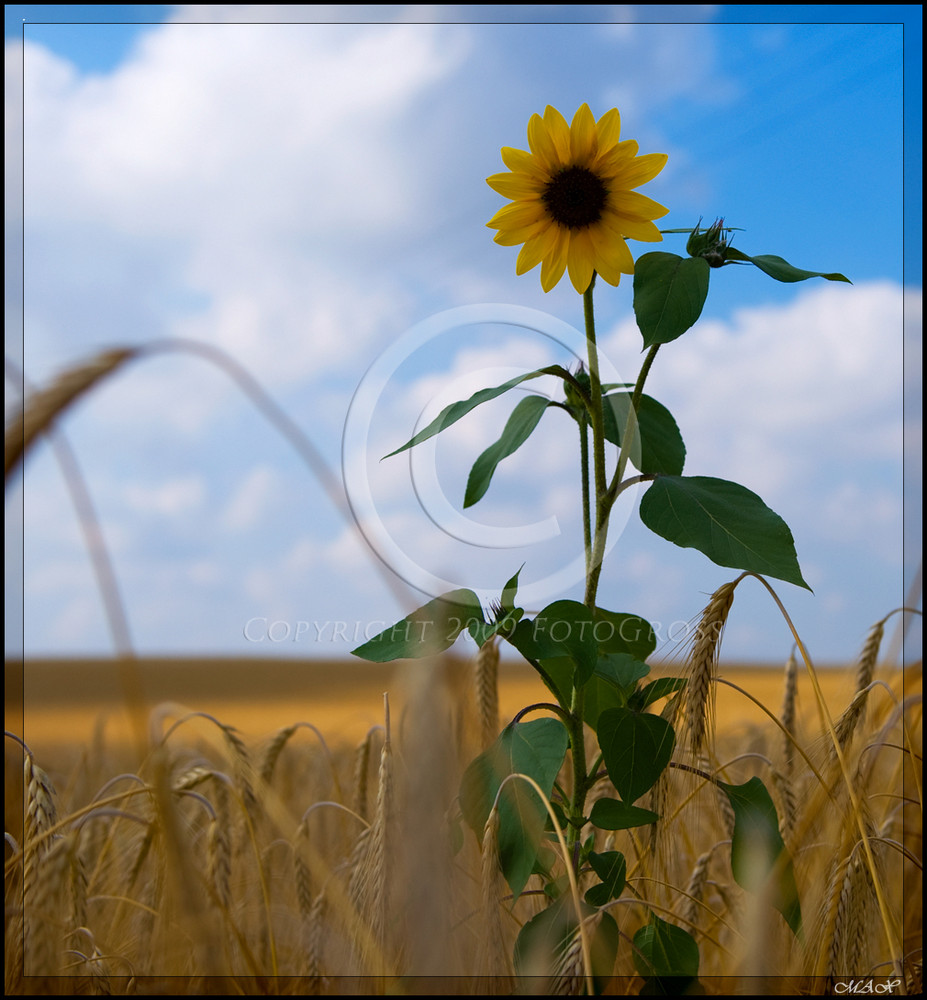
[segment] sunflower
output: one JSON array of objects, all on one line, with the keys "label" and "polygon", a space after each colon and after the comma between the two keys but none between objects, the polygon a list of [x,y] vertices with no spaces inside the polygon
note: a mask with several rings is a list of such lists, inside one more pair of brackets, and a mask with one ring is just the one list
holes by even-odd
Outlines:
[{"label": "sunflower", "polygon": [[652,221],[667,214],[667,208],[632,189],[654,178],[666,163],[667,155],[654,153],[638,156],[638,142],[620,139],[620,115],[616,108],[608,111],[596,122],[587,104],[581,105],[569,126],[558,110],[548,105],[543,116],[533,114],[527,129],[530,152],[509,147],[501,148],[502,158],[510,172],[491,175],[486,183],[512,202],[498,211],[487,225],[497,231],[494,241],[505,246],[523,245],[517,259],[516,272],[521,275],[541,263],[541,283],[545,292],[552,290],[568,268],[571,283],[581,295],[587,290],[595,272],[612,285],[618,285],[621,273],[633,274],[635,265],[625,238],[657,243],[663,237]]}]

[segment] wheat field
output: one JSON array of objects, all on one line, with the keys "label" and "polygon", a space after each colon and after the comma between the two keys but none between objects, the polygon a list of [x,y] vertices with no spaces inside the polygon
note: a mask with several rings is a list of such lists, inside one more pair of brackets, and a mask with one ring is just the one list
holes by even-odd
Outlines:
[{"label": "wheat field", "polygon": [[[315,994],[583,992],[582,962],[542,981],[515,980],[511,954],[518,931],[547,902],[534,883],[514,901],[493,857],[491,831],[480,841],[460,820],[457,796],[462,771],[483,745],[474,663],[448,659],[387,669],[370,665],[225,662],[132,665],[150,701],[122,714],[115,665],[66,662],[26,665],[22,690],[7,669],[8,727],[6,763],[6,988],[8,993],[274,993]],[[735,884],[730,865],[731,810],[712,785],[683,770],[673,771],[661,792],[663,821],[655,828],[597,834],[597,849],[620,849],[628,860],[628,891],[610,908],[622,936],[608,993],[638,993],[631,941],[650,909],[691,932],[700,945],[699,987],[714,993],[828,993],[839,978],[873,976],[901,984],[893,992],[918,990],[921,965],[921,688],[919,671],[876,673],[858,696],[858,667],[817,671],[844,759],[841,765],[803,669],[794,664],[773,671],[722,666],[713,730],[706,733],[701,762],[729,783],[760,775],[776,803],[783,838],[793,856],[805,925],[804,940],[793,937],[777,910]],[[503,665],[499,685],[500,724],[544,692],[531,672]],[[232,677],[239,695],[218,700],[210,691],[230,690]]]}]

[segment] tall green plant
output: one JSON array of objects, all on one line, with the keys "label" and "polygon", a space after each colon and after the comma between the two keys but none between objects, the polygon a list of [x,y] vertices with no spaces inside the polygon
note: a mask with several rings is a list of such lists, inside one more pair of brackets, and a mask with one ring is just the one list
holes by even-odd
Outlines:
[{"label": "tall green plant", "polygon": [[[528,123],[529,150],[502,149],[508,172],[487,179],[493,189],[512,200],[489,223],[501,245],[519,245],[518,274],[541,264],[541,285],[548,292],[566,272],[583,301],[587,351],[584,364],[574,373],[558,365],[536,369],[453,404],[391,455],[405,451],[447,429],[476,407],[544,374],[563,380],[562,401],[529,394],[516,405],[499,438],[476,459],[468,479],[463,506],[475,504],[486,494],[498,464],[526,443],[550,406],[564,410],[578,426],[585,561],[585,600],[556,600],[530,619],[517,602],[519,570],[507,581],[489,615],[473,591],[463,588],[439,597],[354,650],[354,655],[377,662],[432,655],[448,648],[465,630],[479,646],[497,639],[509,643],[538,673],[554,699],[520,712],[464,775],[459,799],[463,817],[480,840],[489,818],[498,816],[497,839],[501,869],[516,899],[534,873],[544,881],[551,905],[523,927],[516,948],[516,969],[524,970],[532,949],[541,947],[556,960],[582,935],[592,967],[587,983],[596,989],[614,964],[620,936],[608,909],[625,891],[626,861],[619,851],[596,852],[594,829],[617,831],[660,823],[660,815],[640,803],[670,764],[678,738],[671,721],[649,711],[656,701],[683,693],[685,678],[647,679],[656,642],[653,628],[638,615],[601,608],[596,600],[612,510],[620,494],[635,483],[651,483],[640,502],[640,518],[651,531],[681,547],[695,547],[718,565],[778,578],[807,589],[787,524],[748,488],[719,478],[683,475],[686,451],[678,426],[665,406],[643,392],[659,348],[680,338],[697,322],[707,298],[712,270],[734,264],[753,265],[776,280],[790,282],[816,277],[847,282],[843,275],[799,270],[775,255],[749,256],[729,244],[731,229],[719,221],[706,228],[658,230],[653,221],[669,210],[632,189],[656,176],[666,161],[664,154],[637,155],[637,143],[620,139],[619,113],[612,109],[596,122],[585,104],[570,124],[551,106]],[[736,880],[747,890],[764,891],[797,936],[801,934],[801,912],[795,880],[771,798],[758,777],[740,786],[713,781],[729,800],[735,817],[730,860]],[[601,383],[592,295],[597,275],[616,286],[622,273],[633,274],[633,308],[646,353],[634,386]],[[688,932],[653,913],[634,938],[634,961],[649,989],[663,990],[667,976],[689,982],[698,978],[699,947]],[[588,871],[596,878],[579,909],[564,890],[549,842],[554,835],[551,813],[563,831],[573,877]],[[653,241],[687,232],[686,255],[653,251],[633,260],[625,239]],[[613,794],[585,806],[591,787],[607,774]],[[586,758],[586,727],[596,735],[594,759]],[[573,780],[563,788],[558,778],[568,758]],[[606,441],[617,447],[617,459],[608,464]],[[548,717],[524,719],[541,708]]]}]

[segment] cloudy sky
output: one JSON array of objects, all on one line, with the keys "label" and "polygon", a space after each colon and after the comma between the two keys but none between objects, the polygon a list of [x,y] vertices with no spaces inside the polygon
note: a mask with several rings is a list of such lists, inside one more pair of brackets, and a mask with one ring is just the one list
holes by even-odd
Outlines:
[{"label": "cloudy sky", "polygon": [[[515,276],[516,249],[495,245],[485,224],[503,202],[484,182],[501,169],[500,146],[526,147],[527,119],[550,103],[569,117],[585,101],[597,116],[618,106],[624,136],[670,159],[645,193],[670,208],[666,229],[724,216],[745,253],[775,253],[806,269],[843,272],[854,282],[779,284],[750,267],[717,270],[700,324],[659,353],[647,390],[673,412],[687,445],[686,474],[732,479],[757,493],[789,523],[810,594],[784,582],[775,586],[818,662],[852,658],[871,624],[901,604],[921,561],[921,6],[486,6],[6,5],[7,413],[16,402],[16,368],[37,386],[106,348],[182,339],[209,344],[254,378],[325,460],[336,496],[221,366],[170,346],[137,358],[79,402],[61,423],[97,512],[137,652],[336,657],[440,591],[471,586],[488,601],[519,567],[528,607],[583,595],[576,432],[552,409],[475,508],[461,509],[471,462],[499,435],[519,390],[483,406],[422,450],[379,462],[447,403],[546,363],[575,364],[583,304],[566,280],[545,295],[537,271]],[[78,519],[56,456],[40,442],[7,495],[7,655],[107,655],[114,643]],[[649,618],[670,655],[714,589],[737,574],[647,532],[630,492],[617,512],[599,603]],[[739,587],[723,649],[728,659],[783,661],[792,641],[777,609],[755,581]],[[598,339],[616,382],[635,379],[642,350],[627,282],[597,289]],[[920,624],[913,624],[907,656],[920,655]],[[668,236],[660,249],[684,254],[684,237]]]}]

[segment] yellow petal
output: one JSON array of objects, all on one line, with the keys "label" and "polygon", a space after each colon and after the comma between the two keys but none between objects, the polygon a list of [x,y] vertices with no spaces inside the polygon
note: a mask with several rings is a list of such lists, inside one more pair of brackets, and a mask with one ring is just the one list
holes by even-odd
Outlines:
[{"label": "yellow petal", "polygon": [[570,128],[562,114],[554,107],[548,105],[545,110],[544,119],[549,134],[556,148],[560,165],[568,164],[570,156]]},{"label": "yellow petal", "polygon": [[494,191],[512,200],[523,199],[539,198],[545,186],[538,181],[523,174],[499,173],[487,177],[487,183]]},{"label": "yellow petal", "polygon": [[597,149],[597,134],[595,120],[588,105],[584,103],[575,114],[570,129],[571,163],[582,166],[588,165],[594,159]]},{"label": "yellow petal", "polygon": [[614,178],[621,175],[621,173],[637,154],[639,146],[635,140],[625,140],[611,147],[608,152],[599,154],[596,158],[592,167],[599,175],[605,178]]},{"label": "yellow petal", "polygon": [[603,215],[603,221],[607,217],[611,228],[615,229],[625,237],[645,242],[660,242],[663,238],[658,229],[651,221],[625,215],[619,211],[606,209]]},{"label": "yellow petal", "polygon": [[548,255],[556,249],[558,237],[557,226],[548,226],[540,231],[537,236],[528,239],[519,253],[516,265],[516,273],[520,275],[532,269]]},{"label": "yellow petal", "polygon": [[599,120],[597,125],[598,145],[600,152],[608,150],[619,142],[620,134],[620,115],[617,109],[613,108],[606,112]]},{"label": "yellow petal", "polygon": [[487,225],[493,228],[515,229],[532,224],[546,218],[543,203],[537,200],[532,202],[516,201],[504,206],[498,210]]},{"label": "yellow petal", "polygon": [[539,114],[534,114],[529,121],[528,130],[528,139],[531,150],[541,167],[550,172],[557,170],[561,164],[555,143],[551,137],[543,118]]},{"label": "yellow petal", "polygon": [[531,153],[523,150],[511,147],[504,147],[500,150],[503,161],[512,172],[528,175],[543,182],[549,179],[549,174],[537,161]]},{"label": "yellow petal", "polygon": [[634,217],[641,220],[650,220],[660,218],[669,213],[669,209],[644,195],[636,191],[626,190],[618,190],[610,193],[607,205],[623,216]]},{"label": "yellow petal", "polygon": [[634,260],[624,239],[619,233],[600,224],[589,228],[589,237],[594,247],[596,260],[595,269],[609,284],[617,285],[620,273],[634,274]]},{"label": "yellow petal", "polygon": [[[516,246],[535,236],[539,233],[550,227],[549,221],[545,220],[514,229],[501,229],[494,237],[494,241],[504,246]],[[488,224],[488,228],[495,228]]]},{"label": "yellow petal", "polygon": [[542,263],[541,276],[541,283],[544,291],[548,292],[559,282],[566,268],[569,243],[569,231],[558,226],[555,231],[557,235],[556,245],[544,259]]},{"label": "yellow petal", "polygon": [[592,279],[596,261],[595,249],[587,229],[571,232],[568,256],[568,268],[571,282],[578,293],[583,294],[587,290]]},{"label": "yellow petal", "polygon": [[662,171],[668,159],[667,154],[652,153],[638,156],[621,166],[613,176],[618,187],[630,189],[635,188],[650,181]]}]

